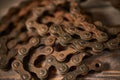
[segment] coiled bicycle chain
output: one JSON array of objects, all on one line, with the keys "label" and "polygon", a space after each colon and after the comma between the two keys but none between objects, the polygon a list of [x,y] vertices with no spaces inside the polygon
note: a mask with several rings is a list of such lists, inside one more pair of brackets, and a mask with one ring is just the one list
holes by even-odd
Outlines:
[{"label": "coiled bicycle chain", "polygon": [[[1,25],[0,26],[0,36],[1,34],[0,43],[0,65],[0,69],[6,69],[9,65],[10,60],[13,60],[12,61],[11,65],[13,70],[20,74],[20,75],[23,80],[27,80],[36,79],[35,77],[37,77],[37,79],[45,79],[49,80],[48,76],[50,75],[48,72],[51,67],[54,66],[57,70],[56,74],[61,75],[62,75],[63,80],[76,80],[77,75],[87,75],[90,70],[92,70],[97,71],[102,70],[103,64],[99,60],[87,61],[84,62],[85,56],[90,57],[99,54],[107,49],[112,50],[116,49],[120,49],[120,34],[115,34],[115,38],[111,38],[112,34],[109,34],[102,31],[97,28],[95,24],[93,24],[87,16],[81,12],[82,10],[78,7],[81,5],[74,0],[32,0],[28,2],[21,3],[20,8],[17,8],[13,9],[8,12],[9,15],[5,16],[2,20],[3,21]],[[41,63],[40,62],[39,57],[42,58],[41,56],[45,56],[45,60]],[[75,70],[71,71],[70,70],[74,65],[76,68]],[[12,26],[12,31],[8,28]],[[33,76],[32,73],[36,74],[36,76]],[[99,67],[96,66],[96,64],[99,64]]]}]

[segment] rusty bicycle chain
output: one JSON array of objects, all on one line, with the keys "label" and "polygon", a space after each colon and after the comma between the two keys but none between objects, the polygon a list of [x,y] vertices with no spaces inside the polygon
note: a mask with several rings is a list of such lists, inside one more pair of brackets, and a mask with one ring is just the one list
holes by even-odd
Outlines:
[{"label": "rusty bicycle chain", "polygon": [[[19,6],[24,6],[22,7],[13,9],[13,10],[8,13],[10,15],[4,16],[7,17],[2,20],[4,21],[0,26],[0,35],[2,36],[0,39],[0,50],[1,54],[0,59],[0,68],[2,69],[6,69],[10,60],[14,58],[14,60],[11,65],[12,65],[12,69],[19,73],[22,79],[25,80],[29,80],[34,79],[33,75],[31,75],[31,72],[35,73],[38,78],[41,79],[46,79],[49,74],[48,72],[50,68],[50,67],[54,66],[57,70],[57,74],[62,75],[64,74],[66,76],[63,76],[63,80],[76,80],[77,75],[86,75],[90,70],[94,70],[97,71],[102,69],[102,63],[98,61],[94,61],[94,60],[89,63],[87,61],[83,62],[84,57],[92,55],[93,56],[98,54],[106,49],[112,50],[120,48],[120,34],[117,34],[115,38],[110,38],[111,35],[100,30],[96,27],[96,25],[88,21],[89,18],[80,11],[83,11],[79,8],[79,4],[74,0],[34,0],[29,2],[23,2],[26,4]],[[43,56],[43,54],[46,58],[41,66],[37,67],[35,66],[35,62],[39,56]],[[28,69],[25,68],[25,66],[24,62],[27,56],[28,56],[31,55],[29,60],[28,61],[27,65]],[[72,66],[76,66],[76,70],[69,72],[69,70]],[[12,32],[7,32],[6,29],[9,29],[10,26],[14,26],[13,30],[10,31]],[[66,60],[69,55],[73,55],[72,56],[66,63]],[[96,67],[96,64],[99,64],[99,67]],[[9,19],[11,20],[6,20]],[[39,66],[39,61],[38,64]]]},{"label": "rusty bicycle chain", "polygon": [[[24,38],[26,33],[23,33],[22,35],[21,31],[23,28],[24,30],[24,26],[25,26],[23,22],[25,18],[25,14],[26,16],[30,10],[32,6],[36,5],[37,2],[33,1],[34,3],[31,4],[31,2],[24,2],[24,5],[23,3],[19,4],[22,6],[18,8],[11,8],[9,12],[6,14],[10,14],[5,16],[4,16],[1,21],[2,21],[0,25],[0,34],[1,36],[0,41],[1,49],[0,47],[1,51],[1,56],[0,56],[1,58],[1,62],[2,64],[4,60],[5,61],[4,59],[6,59],[9,54],[6,54],[10,52],[12,48],[16,46],[17,42],[20,42],[22,39],[24,42],[23,38]],[[10,55],[13,57],[9,58],[8,57],[7,63],[8,62],[10,61],[8,60],[15,56],[15,54],[16,53],[11,53],[14,54],[14,55]],[[27,11],[28,12],[24,12],[25,8]],[[17,37],[18,35],[19,37],[17,40]],[[23,21],[22,18],[22,17],[24,17]],[[10,31],[11,29],[11,33]],[[19,35],[21,35],[20,37]],[[7,47],[8,45],[8,49]],[[6,57],[4,57],[5,55]],[[5,68],[4,66],[3,68]],[[3,57],[3,60],[2,59]]]}]

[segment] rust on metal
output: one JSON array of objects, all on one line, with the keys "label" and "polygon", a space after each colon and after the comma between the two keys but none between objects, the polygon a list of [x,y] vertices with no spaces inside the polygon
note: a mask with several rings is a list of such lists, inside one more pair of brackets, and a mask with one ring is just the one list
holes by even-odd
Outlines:
[{"label": "rust on metal", "polygon": [[[120,52],[116,50],[120,50],[120,31],[117,27],[111,28],[104,28],[104,30],[99,29],[98,26],[103,27],[104,27],[101,22],[92,22],[92,20],[87,14],[83,13],[79,3],[82,1],[76,0],[31,0],[22,3],[16,8],[14,8],[10,9],[7,15],[2,18],[3,23],[0,23],[0,69],[6,72],[10,70],[12,70],[19,74],[20,79],[25,80],[82,80],[88,80],[86,79],[93,80],[106,80],[111,78],[111,80],[120,80]],[[116,57],[115,61],[109,62],[114,59]],[[95,79],[95,76],[98,76],[98,79]],[[103,74],[105,75],[99,75],[99,73]],[[50,77],[52,76],[53,73],[54,77]],[[4,80],[5,78],[1,79],[0,80]],[[114,31],[111,30],[113,29]],[[108,68],[105,67],[107,66]],[[16,80],[18,79],[17,77]]]}]

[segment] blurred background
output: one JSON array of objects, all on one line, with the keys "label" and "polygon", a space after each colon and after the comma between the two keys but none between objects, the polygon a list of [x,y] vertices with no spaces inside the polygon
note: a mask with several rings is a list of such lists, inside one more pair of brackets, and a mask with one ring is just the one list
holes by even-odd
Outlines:
[{"label": "blurred background", "polygon": [[[86,11],[91,13],[94,19],[94,20],[98,20],[103,22],[105,25],[109,26],[120,25],[120,11],[119,11],[113,7],[112,7],[110,2],[106,0],[86,0],[86,1],[81,3],[82,6]],[[19,3],[23,1],[27,1],[25,0],[0,0],[0,18],[7,13],[7,12],[9,8],[18,6]]]}]

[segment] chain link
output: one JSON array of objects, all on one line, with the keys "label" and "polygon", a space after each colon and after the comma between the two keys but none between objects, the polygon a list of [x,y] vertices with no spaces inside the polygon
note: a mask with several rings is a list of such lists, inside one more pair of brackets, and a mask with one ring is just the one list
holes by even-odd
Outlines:
[{"label": "chain link", "polygon": [[[12,60],[12,64],[11,65],[13,70],[14,70],[20,75],[23,80],[31,80],[35,78],[32,74],[32,73],[36,74],[36,77],[40,79],[46,79],[50,74],[48,73],[49,69],[53,66],[57,69],[57,74],[62,75],[63,75],[63,80],[76,80],[77,75],[87,75],[89,71],[94,70],[94,71],[98,71],[102,69],[102,65],[104,64],[97,60],[89,61],[87,61],[85,57],[87,57],[91,58],[91,56],[97,55],[106,50],[106,49],[111,50],[120,49],[120,34],[116,34],[116,32],[115,38],[111,38],[112,34],[114,34],[114,33],[110,34],[102,31],[98,29],[94,23],[88,21],[92,20],[80,11],[83,11],[78,7],[81,5],[74,0],[32,0],[30,1],[21,3],[18,8],[11,8],[7,15],[3,17],[2,21],[4,22],[0,25],[0,37],[1,35],[0,42],[0,69],[6,69],[9,64],[9,61]],[[72,71],[69,69],[75,65],[76,69]],[[45,55],[45,60],[41,63],[39,63],[43,60],[41,60]],[[36,63],[42,66],[36,67]],[[86,60],[85,62],[83,61]]]}]

